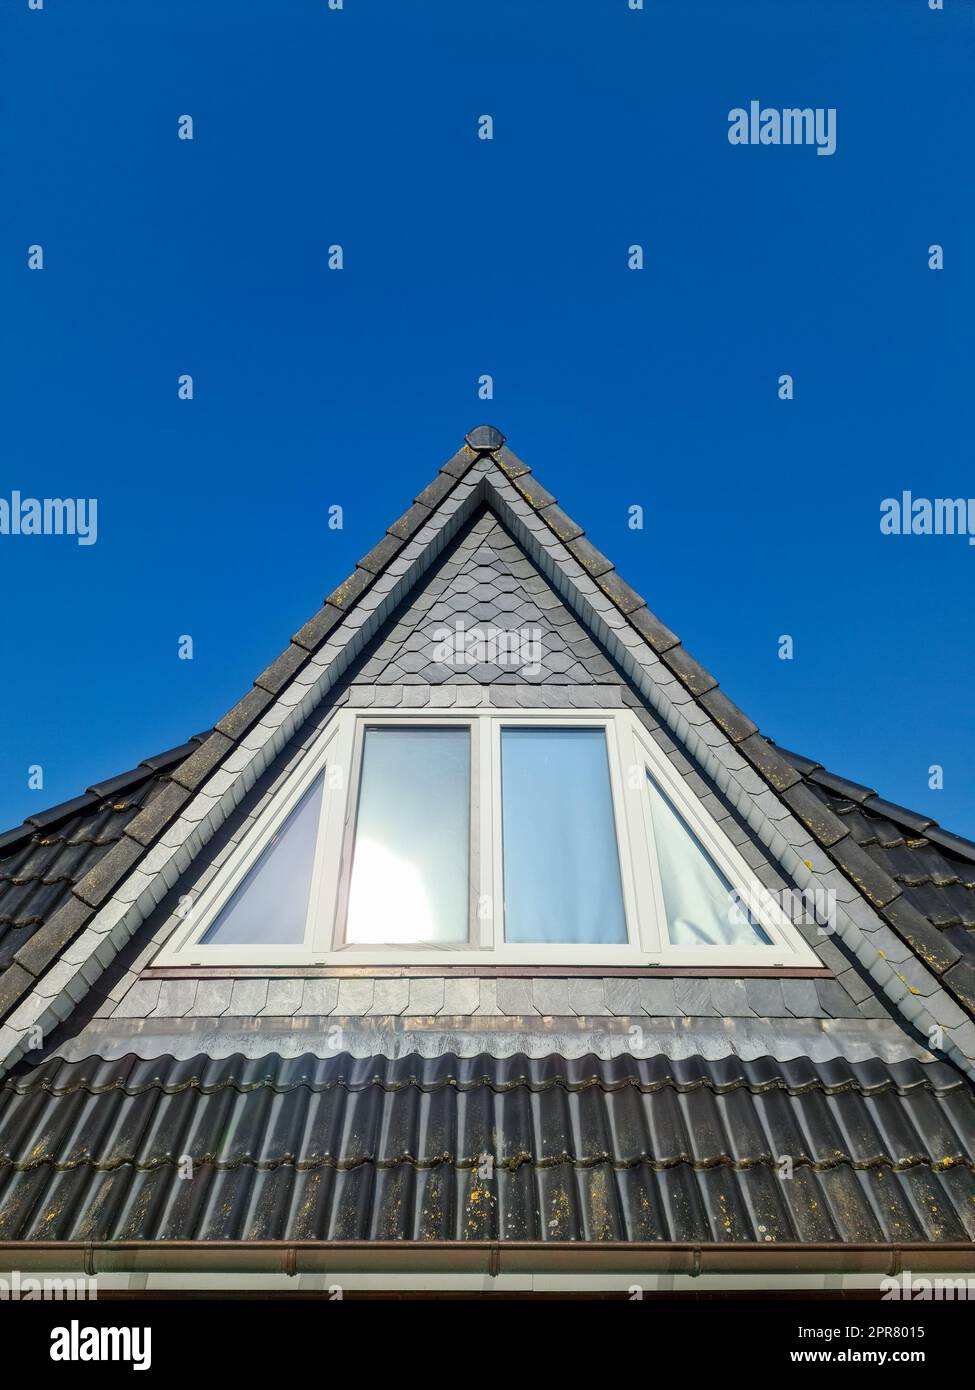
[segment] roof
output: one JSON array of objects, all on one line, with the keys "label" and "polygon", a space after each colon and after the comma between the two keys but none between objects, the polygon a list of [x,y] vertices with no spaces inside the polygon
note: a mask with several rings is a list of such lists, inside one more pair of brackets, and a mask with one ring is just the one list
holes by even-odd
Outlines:
[{"label": "roof", "polygon": [[[963,1242],[975,1236],[974,1040],[971,902],[975,845],[771,742],[725,695],[490,427],[480,427],[212,731],[29,823],[0,840],[0,922],[7,907],[0,1018],[0,1098],[0,1241],[224,1240],[790,1242]],[[587,970],[570,979],[436,970],[241,973],[231,980],[150,968],[178,895],[204,879],[344,702],[361,707],[449,707],[469,700],[545,708],[629,706],[768,887],[829,885],[840,900],[837,938],[812,941],[823,967],[800,978],[668,978],[661,972]],[[430,631],[456,614],[546,630],[538,673],[518,679],[497,665],[446,672],[430,659]],[[795,1165],[788,1182],[777,1171],[782,1154]],[[177,1177],[177,1162],[188,1153],[193,1176]],[[347,1056],[328,1051],[335,1026]]]},{"label": "roof", "polygon": [[35,932],[69,900],[72,890],[119,840],[136,815],[150,804],[168,780],[170,771],[184,761],[207,737],[199,734],[182,746],[145,759],[138,767],[90,786],[84,794],[27,818],[24,823],[0,835],[0,978]]},{"label": "roof", "polygon": [[975,958],[975,843],[946,831],[930,818],[885,800],[871,789],[830,772],[820,764],[782,748],[778,751],[803,775],[804,780],[870,856],[902,888],[904,899],[941,933],[944,961]]},{"label": "roof", "polygon": [[[941,1063],[828,1063],[685,1059],[447,1056],[262,1058],[51,1061],[8,1077],[0,1093],[0,1240],[102,1241],[193,1240],[444,1240],[780,1242],[943,1242],[975,1239],[975,1118],[969,1082]],[[783,1153],[793,1159],[791,1178],[780,1172]]]},{"label": "roof", "polygon": [[[257,677],[251,690],[205,735],[142,766],[159,774],[142,788],[145,802],[130,819],[124,811],[109,833],[94,833],[112,783],[92,787],[85,796],[34,817],[0,839],[0,1022],[11,1015],[91,921],[107,897],[155,845],[190,798],[228,760],[275,699],[325,645],[380,577],[393,570],[404,546],[424,529],[476,461],[493,465],[554,538],[564,545],[569,565],[594,580],[604,602],[612,606],[778,796],[895,933],[939,980],[970,1021],[975,1019],[975,962],[972,949],[975,843],[941,830],[934,822],[886,802],[869,789],[827,773],[819,764],[779,748],[718,689],[718,684],[593,545],[492,426],[479,426],[343,583],[334,590],[277,659]],[[92,840],[86,853],[69,854],[50,832],[60,824],[73,826],[66,841]],[[133,807],[144,775],[137,769],[113,780],[124,787],[128,778]],[[912,833],[909,840],[896,834],[896,827]]]}]

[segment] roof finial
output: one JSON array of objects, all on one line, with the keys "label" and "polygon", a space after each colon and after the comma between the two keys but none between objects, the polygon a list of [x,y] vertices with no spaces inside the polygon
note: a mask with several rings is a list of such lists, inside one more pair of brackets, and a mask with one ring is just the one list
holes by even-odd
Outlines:
[{"label": "roof finial", "polygon": [[505,436],[495,427],[487,424],[477,426],[466,435],[466,442],[471,448],[480,452],[491,452],[505,445]]}]

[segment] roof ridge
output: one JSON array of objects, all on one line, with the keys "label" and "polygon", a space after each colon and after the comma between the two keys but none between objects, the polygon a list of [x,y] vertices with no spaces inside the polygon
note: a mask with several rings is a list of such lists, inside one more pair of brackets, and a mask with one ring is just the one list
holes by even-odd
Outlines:
[{"label": "roof ridge", "polygon": [[[149,1060],[131,1052],[110,1062],[95,1052],[76,1062],[55,1055],[31,1066],[30,1072],[8,1074],[0,1089],[23,1096],[39,1091],[60,1097],[83,1091],[92,1096],[117,1092],[133,1097],[155,1088],[169,1095],[195,1089],[206,1095],[229,1089],[245,1094],[265,1088],[279,1094],[302,1088],[318,1092],[339,1087],[354,1093],[376,1085],[388,1093],[414,1088],[427,1093],[450,1087],[463,1091],[486,1087],[499,1093],[522,1087],[535,1092],[560,1086],[571,1093],[588,1089],[618,1090],[631,1085],[646,1094],[668,1088],[684,1093],[706,1088],[718,1095],[744,1089],[755,1095],[778,1089],[796,1097],[816,1090],[834,1096],[854,1091],[867,1097],[892,1092],[904,1097],[922,1090],[941,1096],[960,1090],[972,1095],[971,1083],[957,1070],[940,1061],[911,1058],[880,1065],[880,1080],[859,1075],[874,1069],[871,1064],[840,1059],[848,1072],[832,1082],[821,1073],[831,1065],[802,1055],[784,1062],[768,1054],[746,1060],[735,1057],[723,1058],[725,1068],[733,1073],[725,1081],[714,1075],[714,1063],[699,1052],[677,1059],[662,1051],[643,1058],[624,1053],[608,1059],[589,1054],[569,1059],[555,1050],[539,1058],[520,1053],[497,1057],[487,1052],[466,1056],[450,1052],[431,1057],[412,1052],[393,1059],[381,1054],[359,1057],[347,1052],[324,1058],[310,1051],[289,1059],[272,1052],[259,1059],[237,1054],[218,1059],[203,1051],[186,1059],[167,1052]],[[294,1072],[302,1063],[308,1072],[324,1068],[339,1074],[317,1081],[303,1073],[288,1081],[269,1069],[248,1082],[229,1068],[231,1061],[255,1070],[263,1063],[283,1064],[284,1072]],[[107,1066],[118,1069],[125,1061],[131,1064],[125,1075],[100,1085],[82,1072],[90,1064],[93,1076]],[[155,1070],[144,1082],[130,1082],[131,1071],[151,1065]],[[510,1077],[488,1074],[487,1061],[499,1062]],[[446,1066],[471,1075],[431,1075]],[[377,1069],[355,1081],[350,1074],[371,1065]],[[175,1081],[160,1073],[172,1067],[186,1078]],[[806,1079],[790,1080],[788,1073],[806,1066]],[[58,1086],[55,1079],[65,1070],[72,1074],[68,1083]],[[666,1074],[641,1078],[639,1072],[662,1068]],[[203,1080],[208,1066],[219,1072],[214,1080]]]},{"label": "roof ridge", "polygon": [[961,857],[975,861],[975,842],[951,832],[945,831],[935,819],[888,800],[870,788],[827,770],[822,764],[785,748],[765,735],[770,744],[808,779],[846,798],[870,812],[920,836]]},{"label": "roof ridge", "polygon": [[820,1078],[793,1085],[782,1075],[763,1081],[750,1081],[742,1076],[724,1083],[705,1076],[682,1082],[673,1076],[645,1082],[635,1076],[623,1076],[616,1079],[593,1076],[575,1081],[565,1076],[534,1080],[524,1075],[507,1080],[483,1077],[463,1081],[451,1076],[425,1082],[414,1077],[394,1081],[377,1075],[357,1082],[343,1076],[317,1082],[304,1077],[288,1083],[264,1079],[243,1084],[233,1077],[206,1084],[198,1077],[170,1084],[157,1077],[132,1087],[121,1083],[90,1085],[83,1080],[62,1087],[41,1083],[17,1085],[17,1078],[8,1077],[0,1088],[22,1096],[40,1092],[59,1097],[83,1093],[94,1096],[116,1092],[131,1098],[155,1090],[168,1096],[195,1090],[207,1096],[231,1089],[242,1095],[265,1089],[279,1095],[302,1089],[315,1093],[341,1089],[352,1095],[376,1087],[387,1093],[415,1090],[427,1094],[450,1088],[466,1093],[486,1089],[501,1095],[523,1088],[534,1094],[559,1088],[573,1094],[597,1088],[603,1091],[619,1091],[629,1087],[647,1095],[669,1089],[681,1095],[704,1089],[718,1096],[745,1089],[754,1096],[782,1090],[793,1098],[816,1091],[831,1096],[852,1092],[871,1097],[893,1092],[902,1098],[922,1090],[941,1096],[966,1087],[966,1080],[959,1072],[955,1081],[941,1086],[926,1077],[910,1085],[899,1085],[893,1077],[871,1085],[852,1078],[833,1084]]},{"label": "roof ridge", "polygon": [[82,794],[29,816],[21,823],[0,834],[0,855],[17,848],[38,833],[55,829],[80,812],[86,810],[147,778],[150,773],[162,773],[185,759],[204,741],[208,734],[193,735],[186,743],[145,759],[133,769],[90,785]]},{"label": "roof ridge", "polygon": [[[690,1149],[666,1158],[654,1158],[644,1153],[629,1159],[616,1159],[608,1149],[582,1156],[565,1153],[538,1158],[522,1150],[506,1157],[492,1156],[493,1169],[512,1172],[525,1165],[537,1170],[590,1169],[605,1165],[622,1172],[642,1169],[663,1173],[685,1167],[697,1172],[724,1170],[743,1172],[764,1168],[779,1173],[783,1160],[774,1154],[734,1159],[728,1153],[697,1160]],[[342,1161],[329,1154],[301,1160],[285,1151],[278,1156],[258,1160],[249,1154],[220,1162],[210,1154],[193,1159],[194,1170],[209,1168],[222,1173],[244,1169],[267,1172],[289,1167],[298,1172],[322,1171],[351,1172],[368,1167],[381,1172],[407,1167],[426,1172],[448,1167],[475,1175],[484,1161],[484,1152],[467,1157],[445,1152],[422,1161],[409,1153],[381,1160],[373,1152]],[[899,1174],[924,1169],[936,1174],[962,1168],[975,1174],[975,1160],[968,1158],[933,1158],[926,1155],[894,1160],[884,1154],[858,1159],[848,1152],[838,1153],[833,1158],[816,1160],[801,1154],[792,1158],[792,1168],[822,1173],[848,1167],[852,1172],[888,1171]],[[86,1158],[60,1163],[47,1156],[23,1162],[0,1158],[0,1170],[25,1173],[48,1167],[53,1174],[87,1170],[106,1174],[126,1169],[135,1172],[179,1171],[183,1159],[177,1154],[146,1163],[124,1157],[105,1163]]]}]

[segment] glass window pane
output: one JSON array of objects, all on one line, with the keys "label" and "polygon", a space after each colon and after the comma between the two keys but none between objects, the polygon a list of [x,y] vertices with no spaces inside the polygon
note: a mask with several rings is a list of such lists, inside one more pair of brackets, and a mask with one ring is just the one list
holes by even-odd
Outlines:
[{"label": "glass window pane", "polygon": [[514,727],[501,730],[505,938],[510,943],[627,943],[605,733],[603,729]]},{"label": "glass window pane", "polygon": [[758,923],[751,920],[748,910],[731,884],[666,796],[648,774],[648,782],[656,852],[671,943],[682,945],[750,945],[771,944],[771,940]]},{"label": "glass window pane", "polygon": [[350,943],[463,943],[469,936],[470,736],[468,727],[376,727],[365,731],[346,936]]},{"label": "glass window pane", "polygon": [[246,945],[266,943],[300,945],[304,940],[308,903],[324,784],[324,772],[316,780],[278,830],[202,939],[201,944]]}]

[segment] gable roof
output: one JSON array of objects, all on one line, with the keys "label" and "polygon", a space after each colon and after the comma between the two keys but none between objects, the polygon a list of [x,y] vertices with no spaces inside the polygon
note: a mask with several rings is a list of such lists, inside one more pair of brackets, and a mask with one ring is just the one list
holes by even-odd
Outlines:
[{"label": "gable roof", "polygon": [[[940,924],[919,905],[916,890],[953,876],[968,895],[975,845],[930,826],[904,826],[922,838],[930,884],[899,882],[889,858],[893,844],[869,833],[872,822],[913,816],[884,802],[871,810],[873,792],[825,775],[820,766],[779,749],[739,710],[564,512],[492,426],[480,426],[338,588],[209,735],[195,738],[161,767],[148,760],[144,799],[114,838],[92,836],[87,853],[57,876],[58,892],[19,924],[24,936],[0,978],[0,1066],[22,1054],[26,1029],[65,1017],[81,994],[235,804],[235,787],[260,771],[479,504],[489,503],[577,612],[585,619],[675,731],[748,815],[759,834],[782,855],[796,878],[835,886],[845,914],[843,934],[886,994],[918,1028],[942,1027],[948,1053],[968,1068],[975,1062],[975,975],[971,955],[946,934],[961,921]],[[58,823],[76,816],[94,821],[102,804],[98,788],[56,810],[46,826],[36,817],[6,837],[6,863]],[[54,874],[28,853],[24,860],[46,890]],[[23,887],[11,873],[0,898]],[[896,942],[907,944],[914,967],[908,970]],[[844,798],[860,809],[860,820],[851,819]]]}]

